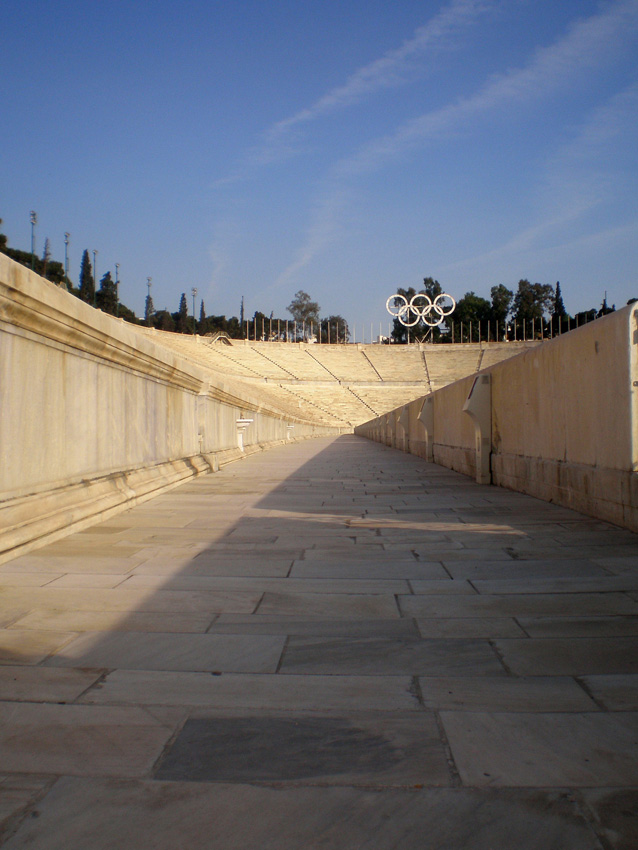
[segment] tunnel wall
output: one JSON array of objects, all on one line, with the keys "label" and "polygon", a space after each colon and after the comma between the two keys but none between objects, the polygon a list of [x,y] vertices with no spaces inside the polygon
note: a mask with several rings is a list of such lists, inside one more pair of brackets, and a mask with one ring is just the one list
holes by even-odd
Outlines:
[{"label": "tunnel wall", "polygon": [[252,452],[284,441],[337,432],[333,429],[297,421],[267,408],[244,388],[239,395],[231,382],[185,361],[136,331],[134,326],[100,312],[0,253],[0,562],[76,530],[194,477]]},{"label": "tunnel wall", "polygon": [[[486,462],[485,481],[557,503],[638,531],[637,427],[638,423],[638,310],[629,306],[448,386],[355,428],[356,433],[409,452],[481,480],[481,452]],[[486,403],[478,424],[463,408],[474,404],[482,393]]]}]

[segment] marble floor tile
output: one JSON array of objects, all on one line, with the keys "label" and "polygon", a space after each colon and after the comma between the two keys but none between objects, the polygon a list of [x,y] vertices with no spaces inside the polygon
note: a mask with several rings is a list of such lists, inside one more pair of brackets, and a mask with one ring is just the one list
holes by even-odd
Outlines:
[{"label": "marble floor tile", "polygon": [[503,667],[487,641],[458,639],[453,642],[445,640],[432,640],[364,638],[316,638],[295,636],[289,639],[280,669],[282,673],[343,674],[349,675],[360,674],[377,675],[382,674],[496,676],[504,673]]},{"label": "marble floor tile", "polygon": [[495,641],[495,646],[507,667],[516,675],[572,675],[577,676],[598,674],[627,673],[638,673],[638,637],[559,638],[532,638],[525,640],[499,639]]},{"label": "marble floor tile", "polygon": [[227,674],[212,676],[208,673],[201,673],[116,670],[108,675],[102,684],[86,693],[80,700],[87,704],[197,706],[218,709],[271,709],[287,711],[341,711],[365,708],[378,711],[423,711],[422,707],[414,693],[412,677],[406,676],[335,676]]},{"label": "marble floor tile", "polygon": [[110,633],[86,632],[47,659],[46,665],[56,667],[101,667],[126,670],[166,670],[257,673],[275,673],[285,640],[282,636],[222,635],[202,634],[164,634],[145,632],[118,632]]},{"label": "marble floor tile", "polygon": [[505,786],[530,787],[617,787],[638,785],[638,713],[625,712],[569,713],[514,713],[442,711],[441,717],[462,782],[473,787]]},{"label": "marble floor tile", "polygon": [[575,803],[560,791],[495,789],[489,793],[481,789],[447,788],[402,789],[328,788],[274,788],[237,784],[85,779],[70,777],[59,780],[38,807],[36,818],[28,818],[5,846],[7,850],[67,850],[77,848],[135,850],[148,845],[149,835],[156,836],[160,850],[187,846],[188,850],[239,850],[247,847],[262,850],[296,850],[319,847],[342,850],[365,846],[365,850],[458,850],[491,850],[512,847],[523,850],[598,850],[601,845]]}]

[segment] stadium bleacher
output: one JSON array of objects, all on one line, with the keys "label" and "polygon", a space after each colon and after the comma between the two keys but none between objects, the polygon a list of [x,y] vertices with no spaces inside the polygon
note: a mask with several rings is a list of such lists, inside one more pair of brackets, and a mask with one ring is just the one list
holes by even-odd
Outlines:
[{"label": "stadium bleacher", "polygon": [[236,382],[238,391],[243,388],[270,408],[286,416],[338,427],[350,428],[488,366],[519,353],[538,342],[447,344],[415,344],[408,346],[366,344],[334,345],[236,340],[215,342],[211,338],[139,328],[140,332],[190,362]]}]

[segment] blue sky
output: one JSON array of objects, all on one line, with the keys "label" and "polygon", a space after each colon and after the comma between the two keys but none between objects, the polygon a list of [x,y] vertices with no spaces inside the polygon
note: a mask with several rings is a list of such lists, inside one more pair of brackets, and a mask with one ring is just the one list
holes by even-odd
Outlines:
[{"label": "blue sky", "polygon": [[354,0],[186,0],[182,2],[4,0],[0,38],[0,72],[3,94],[0,152],[0,216],[11,247],[30,249],[29,210],[38,211],[37,250],[49,236],[54,258],[64,258],[63,231],[71,232],[70,271],[77,282],[82,251],[97,249],[97,277],[120,263],[121,300],[142,314],[148,276],[152,276],[154,307],[177,310],[180,294],[196,286],[209,314],[237,315],[243,294],[248,315],[257,309],[283,317],[296,290],[303,289],[321,304],[321,314],[341,313],[357,331],[387,327],[386,300],[398,287],[419,286],[423,276],[433,276],[457,299],[470,290],[488,298],[491,286],[502,283],[514,290],[520,277],[552,285],[559,279],[569,312],[599,306],[604,294],[619,307],[638,294],[638,0]]}]

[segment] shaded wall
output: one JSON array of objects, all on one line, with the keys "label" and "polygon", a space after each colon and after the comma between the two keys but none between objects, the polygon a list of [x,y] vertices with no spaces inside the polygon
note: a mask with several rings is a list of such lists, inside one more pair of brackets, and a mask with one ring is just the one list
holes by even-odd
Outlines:
[{"label": "shaded wall", "polygon": [[[638,410],[638,310],[630,306],[446,387],[355,429],[356,433],[408,451],[481,480],[524,492],[638,530],[637,446]],[[481,404],[485,403],[478,422],[462,408]],[[481,479],[481,458],[486,464],[486,478]]]},{"label": "shaded wall", "polygon": [[265,407],[257,396],[234,390],[233,383],[200,368],[159,346],[124,322],[94,309],[1,254],[0,259],[0,562],[84,526],[201,473],[208,472],[251,451],[290,439],[299,439],[336,431],[293,419]]}]

